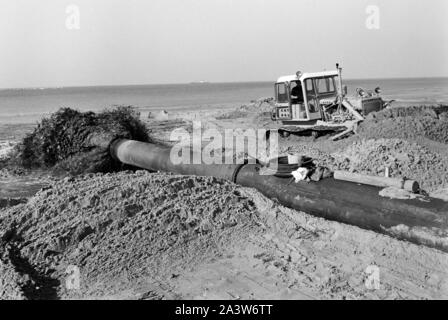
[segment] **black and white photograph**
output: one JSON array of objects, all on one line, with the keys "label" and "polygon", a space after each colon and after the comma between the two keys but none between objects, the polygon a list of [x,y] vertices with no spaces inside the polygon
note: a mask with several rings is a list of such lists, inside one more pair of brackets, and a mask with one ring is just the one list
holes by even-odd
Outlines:
[{"label": "black and white photograph", "polygon": [[448,300],[448,0],[0,0],[0,300],[144,300],[148,303],[164,303],[165,318],[182,319],[256,315],[260,317],[274,316],[282,308],[277,301],[317,300]]}]

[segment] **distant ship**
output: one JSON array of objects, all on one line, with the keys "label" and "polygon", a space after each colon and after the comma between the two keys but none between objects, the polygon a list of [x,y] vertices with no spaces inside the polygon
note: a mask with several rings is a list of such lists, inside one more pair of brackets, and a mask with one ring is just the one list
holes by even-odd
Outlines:
[{"label": "distant ship", "polygon": [[207,84],[211,83],[208,81],[202,80],[200,81],[190,82],[190,84]]}]

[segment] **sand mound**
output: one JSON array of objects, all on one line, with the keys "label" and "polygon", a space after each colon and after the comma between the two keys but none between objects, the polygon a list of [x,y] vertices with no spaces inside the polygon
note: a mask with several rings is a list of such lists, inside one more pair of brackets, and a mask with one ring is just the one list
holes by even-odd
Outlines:
[{"label": "sand mound", "polygon": [[252,100],[250,104],[240,106],[239,110],[244,111],[259,112],[263,113],[264,112],[270,112],[272,108],[275,103],[275,101],[273,97],[263,97],[265,98],[260,98],[256,100]]},{"label": "sand mound", "polygon": [[390,168],[390,175],[393,177],[405,177],[411,179],[417,180],[423,190],[430,191],[434,190],[448,183],[448,159],[439,154],[433,153],[423,146],[400,139],[380,139],[376,140],[370,139],[355,142],[342,150],[333,154],[334,164],[340,169],[375,175],[384,175],[386,166]]},{"label": "sand mound", "polygon": [[94,290],[95,285],[102,285],[122,280],[128,282],[144,276],[159,277],[169,276],[174,272],[193,260],[200,263],[209,253],[217,250],[227,238],[238,236],[245,225],[253,225],[257,219],[254,214],[253,203],[239,194],[235,185],[217,179],[156,174],[139,171],[135,173],[126,172],[114,174],[84,176],[76,179],[67,178],[57,183],[51,188],[40,192],[26,204],[11,208],[0,216],[0,236],[15,248],[15,257],[33,266],[33,272],[47,281],[39,286],[56,291],[59,283],[56,279],[63,279],[66,268],[70,265],[78,266],[81,270],[85,290]]},{"label": "sand mound", "polygon": [[448,183],[448,159],[447,155],[448,133],[448,106],[423,106],[417,107],[389,108],[376,113],[371,113],[361,124],[356,135],[338,142],[320,141],[298,141],[296,146],[289,142],[283,152],[296,152],[314,157],[321,164],[336,170],[343,170],[381,176],[385,174],[385,168],[389,167],[391,177],[404,177],[418,181],[423,190],[430,192],[446,187]]},{"label": "sand mound", "polygon": [[14,265],[11,261],[8,246],[1,241],[0,242],[0,300],[22,300],[26,299],[24,292],[27,283],[27,279],[18,273]]},{"label": "sand mound", "polygon": [[[315,217],[280,206],[255,190],[245,188],[214,178],[180,176],[139,171],[79,176],[59,181],[50,188],[40,192],[28,202],[0,213],[0,281],[5,285],[0,298],[90,298],[173,299],[186,298],[231,299],[281,299],[332,298],[339,299],[382,298],[445,298],[448,291],[446,276],[447,255],[436,250],[404,242],[372,232]],[[365,288],[366,268],[376,264],[381,270],[381,290],[370,290]],[[80,269],[80,290],[70,290],[66,288],[67,270],[74,266]]]},{"label": "sand mound", "polygon": [[139,113],[130,107],[117,107],[100,113],[86,112],[81,112],[67,108],[62,108],[48,118],[42,120],[31,134],[27,135],[18,146],[17,153],[11,161],[27,168],[49,168],[54,167],[73,173],[90,172],[107,172],[115,169],[120,166],[113,161],[108,152],[109,145],[115,138],[125,138],[145,141],[149,140],[145,126],[139,119]]},{"label": "sand mound", "polygon": [[316,162],[333,170],[343,170],[371,175],[384,176],[386,167],[390,167],[390,176],[395,177],[404,177],[418,181],[422,189],[426,191],[434,191],[448,184],[448,158],[438,153],[433,152],[421,145],[400,139],[360,139],[344,145],[342,143],[336,151],[329,153],[324,152],[318,148],[305,145],[290,146],[287,152],[295,152],[308,155],[314,158]]},{"label": "sand mound", "polygon": [[269,115],[271,111],[272,107],[274,103],[274,98],[269,97],[267,98],[261,98],[256,100],[252,100],[250,104],[245,104],[231,111],[223,113],[223,114],[216,116],[216,120],[223,120],[243,118],[256,115],[259,116],[265,115]]},{"label": "sand mound", "polygon": [[[446,297],[448,292],[446,278],[447,255],[429,248],[418,246],[354,227],[317,218],[282,207],[258,193],[215,178],[182,176],[138,171],[102,174],[92,174],[61,180],[36,195],[27,202],[0,212],[0,282],[3,286],[0,298],[49,298],[106,297],[151,282],[162,286],[163,294],[146,290],[144,296],[151,299],[174,293],[186,297],[205,297],[206,292],[213,298],[280,298],[284,297],[357,298]],[[390,167],[392,176],[404,176],[418,180],[423,188],[430,191],[447,183],[448,158],[419,145],[402,139],[355,139],[335,143],[335,149],[326,152],[301,145],[294,146],[295,150],[311,156],[331,168],[381,175],[386,165]],[[46,131],[56,135],[59,148],[43,155],[64,155],[53,162],[57,164],[81,161],[81,168],[100,169],[91,158],[101,159],[110,128],[102,127],[104,135],[97,135],[88,129],[78,139],[67,125],[51,125],[33,135],[28,142],[37,141],[40,150],[45,150]],[[365,288],[366,266],[381,266],[381,290],[370,291]],[[65,286],[66,272],[71,265],[81,270],[81,291],[67,290]],[[32,158],[40,165],[52,166],[53,161],[47,163],[35,153]],[[119,127],[111,133],[130,132]],[[69,148],[71,137],[76,143]]]},{"label": "sand mound", "polygon": [[445,117],[446,113],[448,113],[448,106],[440,105],[438,106],[417,106],[401,107],[387,108],[379,112],[375,112],[368,115],[367,120],[375,119],[376,120],[381,120],[393,118],[412,116],[413,117],[423,117],[427,116],[436,119]]},{"label": "sand mound", "polygon": [[392,138],[411,139],[423,137],[442,143],[448,143],[448,107],[439,106],[441,107],[420,107],[394,108],[386,109],[377,113],[371,113],[361,125],[358,132],[361,137],[369,139],[372,138]]}]

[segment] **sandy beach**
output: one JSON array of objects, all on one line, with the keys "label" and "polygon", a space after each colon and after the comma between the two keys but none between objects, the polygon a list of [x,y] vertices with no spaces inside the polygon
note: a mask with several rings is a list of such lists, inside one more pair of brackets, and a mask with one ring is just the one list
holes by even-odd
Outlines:
[{"label": "sandy beach", "polygon": [[[1,70],[0,75],[0,300],[63,300],[63,313],[44,307],[42,315],[66,313],[69,300],[139,300],[144,313],[166,319],[261,317],[274,318],[303,317],[309,299],[311,314],[317,314],[318,304],[330,299],[353,312],[344,300],[448,300],[448,0],[417,1],[289,0],[202,1],[198,0],[104,1],[4,1],[0,5]],[[100,315],[120,309],[129,317],[139,306],[124,309],[114,302],[112,307],[99,306]],[[27,310],[7,302],[13,314]],[[92,311],[77,307],[84,316]],[[40,311],[33,305],[34,316]]]},{"label": "sandy beach", "polygon": [[[12,172],[3,168],[1,178],[3,206],[0,210],[0,270],[1,280],[4,285],[0,298],[117,299],[437,299],[448,298],[448,254],[360,228],[319,218],[284,207],[255,190],[214,178],[181,176],[166,173],[131,171],[60,178],[45,172]],[[405,114],[389,111],[367,119],[361,126],[357,135],[335,142],[324,136],[318,138],[293,136],[280,140],[280,154],[296,152],[310,156],[326,166],[370,174],[384,174],[385,164],[391,169],[391,176],[405,176],[417,180],[426,192],[444,198],[448,184],[448,123],[445,113],[436,114],[421,107]],[[229,109],[147,113],[140,115],[154,141],[173,145],[169,135],[174,129],[183,128],[191,132],[192,121],[200,121],[205,128],[228,129],[264,128],[272,124],[269,114],[269,103],[261,100]],[[4,153],[34,128],[30,125],[24,126],[2,126]],[[77,265],[81,271],[81,286],[79,290],[69,290],[65,284],[68,266]],[[380,284],[378,288],[368,287],[369,271],[373,266],[379,270]],[[18,199],[14,203],[5,199]],[[21,240],[14,240],[18,233]]]}]

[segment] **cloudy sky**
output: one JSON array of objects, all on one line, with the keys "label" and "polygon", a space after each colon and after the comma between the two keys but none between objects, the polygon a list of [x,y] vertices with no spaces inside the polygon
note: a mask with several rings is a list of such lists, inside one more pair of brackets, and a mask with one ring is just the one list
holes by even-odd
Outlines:
[{"label": "cloudy sky", "polygon": [[315,71],[334,68],[335,62],[341,62],[346,78],[428,77],[448,76],[448,0],[186,0],[0,0],[0,37],[1,41],[0,60],[0,88],[29,87],[177,83],[204,80],[216,82],[241,81],[272,81],[281,75],[294,73],[298,70]]}]

